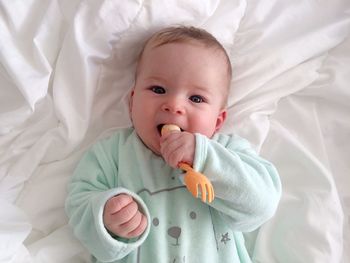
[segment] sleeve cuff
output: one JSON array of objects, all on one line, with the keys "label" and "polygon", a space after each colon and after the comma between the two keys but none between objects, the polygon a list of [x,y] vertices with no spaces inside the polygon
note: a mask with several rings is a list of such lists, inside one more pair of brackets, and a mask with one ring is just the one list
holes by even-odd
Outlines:
[{"label": "sleeve cuff", "polygon": [[195,150],[195,154],[194,158],[193,167],[196,171],[203,172],[205,164],[208,148],[207,140],[208,140],[206,136],[196,133],[195,135],[196,143]]},{"label": "sleeve cuff", "polygon": [[[97,202],[94,206],[95,227],[96,227],[98,238],[101,243],[101,246],[105,248],[105,251],[108,251],[110,255],[104,255],[109,259],[114,258],[114,259],[123,257],[139,247],[144,241],[147,237],[149,233],[150,229],[150,217],[149,212],[145,204],[141,198],[136,194],[124,188],[117,188],[106,192]],[[148,225],[144,233],[140,237],[132,239],[126,239],[116,238],[111,235],[105,227],[103,221],[103,212],[105,204],[109,198],[121,194],[127,194],[133,197],[140,207],[147,218]],[[100,261],[104,259],[99,257]],[[118,255],[114,254],[118,252]]]}]

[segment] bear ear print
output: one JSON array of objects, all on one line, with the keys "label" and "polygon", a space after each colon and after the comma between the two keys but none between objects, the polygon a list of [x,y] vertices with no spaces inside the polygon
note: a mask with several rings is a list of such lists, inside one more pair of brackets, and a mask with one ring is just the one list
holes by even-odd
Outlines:
[{"label": "bear ear print", "polygon": [[193,211],[191,211],[189,217],[190,215],[190,218],[194,220],[195,219],[197,218],[197,214]]},{"label": "bear ear print", "polygon": [[152,221],[152,223],[154,226],[158,226],[159,224],[159,220],[156,216]]}]

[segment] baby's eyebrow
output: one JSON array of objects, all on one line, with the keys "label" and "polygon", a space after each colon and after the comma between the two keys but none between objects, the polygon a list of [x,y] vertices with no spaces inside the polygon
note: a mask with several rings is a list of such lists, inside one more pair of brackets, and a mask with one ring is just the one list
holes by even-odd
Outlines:
[{"label": "baby's eyebrow", "polygon": [[153,81],[165,83],[166,81],[167,83],[166,79],[159,77],[155,76],[151,76],[151,77],[146,78],[146,81]]},{"label": "baby's eyebrow", "polygon": [[196,92],[197,90],[206,94],[207,95],[211,95],[213,94],[211,90],[211,89],[208,88],[210,87],[195,85],[192,86]]}]

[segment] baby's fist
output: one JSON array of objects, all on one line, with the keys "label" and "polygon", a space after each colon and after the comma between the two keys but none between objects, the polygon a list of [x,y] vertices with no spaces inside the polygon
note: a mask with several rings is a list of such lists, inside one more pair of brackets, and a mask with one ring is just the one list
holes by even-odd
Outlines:
[{"label": "baby's fist", "polygon": [[179,163],[183,162],[188,164],[192,166],[193,164],[195,149],[195,138],[194,134],[185,131],[181,132],[175,131],[176,132],[171,132],[162,136],[160,140],[160,144],[161,148],[160,150],[162,155],[164,159],[170,166],[174,168],[178,168]]},{"label": "baby's fist", "polygon": [[105,227],[111,232],[116,235],[120,237],[127,238],[132,238],[140,236],[145,230],[147,226],[147,221],[146,216],[142,214],[139,210],[138,204],[130,195],[124,194],[120,194],[109,199],[106,203],[104,208],[103,219]]}]

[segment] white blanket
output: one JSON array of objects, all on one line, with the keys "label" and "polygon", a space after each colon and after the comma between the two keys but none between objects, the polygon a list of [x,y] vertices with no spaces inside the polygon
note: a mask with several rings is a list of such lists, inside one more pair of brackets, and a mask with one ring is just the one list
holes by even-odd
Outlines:
[{"label": "white blanket", "polygon": [[280,173],[283,186],[283,194],[276,216],[257,231],[246,234],[247,245],[255,262],[326,262],[350,262],[350,179],[348,175],[350,170],[350,36],[350,2],[346,0],[316,0],[300,1],[266,0],[257,1],[247,0],[166,0],[52,0],[0,1],[0,262],[90,262],[88,253],[73,236],[63,209],[67,183],[77,162],[87,147],[100,138],[107,136],[116,128],[130,125],[127,104],[127,97],[133,82],[136,57],[145,39],[154,31],[165,26],[180,24],[199,26],[211,32],[223,43],[230,55],[233,67],[233,78],[229,100],[229,116],[222,132],[234,132],[249,139],[263,156],[275,163]]}]

